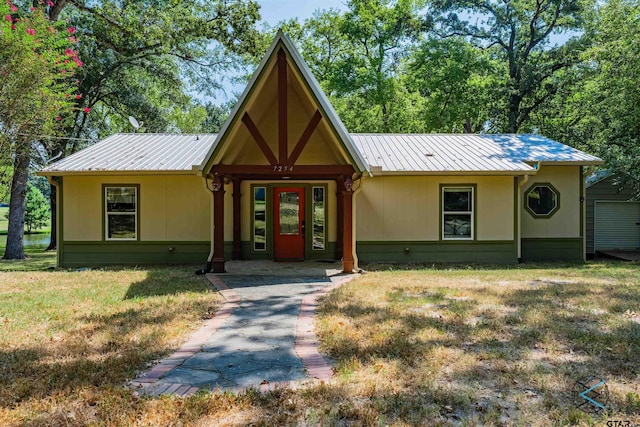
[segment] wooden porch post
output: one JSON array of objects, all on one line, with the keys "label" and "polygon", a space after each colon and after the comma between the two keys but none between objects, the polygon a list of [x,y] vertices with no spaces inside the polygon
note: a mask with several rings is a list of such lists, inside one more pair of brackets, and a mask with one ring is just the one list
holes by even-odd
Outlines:
[{"label": "wooden porch post", "polygon": [[336,203],[337,211],[337,227],[336,250],[335,259],[338,260],[342,259],[343,255],[343,246],[344,214],[344,208],[342,192],[344,191],[344,179],[341,175],[336,181],[337,187],[337,205]]},{"label": "wooden porch post", "polygon": [[241,183],[240,179],[234,179],[233,182],[233,239],[232,260],[239,260],[242,258],[241,241]]},{"label": "wooden porch post", "polygon": [[224,182],[220,177],[216,176],[213,185],[214,209],[214,244],[213,267],[213,273],[225,273],[224,242]]},{"label": "wooden porch post", "polygon": [[342,265],[343,273],[353,273],[354,266],[353,249],[353,220],[352,216],[353,212],[353,191],[351,178],[347,178],[344,184],[344,188],[342,192],[343,210],[343,248]]}]

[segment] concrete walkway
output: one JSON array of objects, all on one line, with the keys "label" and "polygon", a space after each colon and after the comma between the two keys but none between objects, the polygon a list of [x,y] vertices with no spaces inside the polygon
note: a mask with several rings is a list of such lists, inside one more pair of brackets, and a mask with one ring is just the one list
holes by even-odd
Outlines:
[{"label": "concrete walkway", "polygon": [[333,373],[324,357],[318,353],[318,345],[313,329],[313,320],[318,297],[354,277],[339,275],[339,265],[320,265],[316,263],[266,264],[262,262],[243,262],[227,265],[228,274],[206,276],[225,298],[224,306],[174,354],[134,380],[131,385],[141,394],[151,395],[172,394],[187,396],[200,390],[241,391],[249,387],[267,390],[279,387],[297,387],[314,380],[327,381]]}]

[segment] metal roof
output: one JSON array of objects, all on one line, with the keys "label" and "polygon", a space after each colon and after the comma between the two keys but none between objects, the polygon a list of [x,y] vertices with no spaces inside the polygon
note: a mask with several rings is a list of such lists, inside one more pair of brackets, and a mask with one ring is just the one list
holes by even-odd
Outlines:
[{"label": "metal roof", "polygon": [[199,165],[216,138],[217,134],[115,134],[89,147],[67,157],[43,169],[40,174],[49,175],[56,173],[117,172],[138,172],[142,173],[163,172],[191,172],[194,165]]},{"label": "metal roof", "polygon": [[[350,134],[355,147],[374,173],[400,174],[533,174],[537,170],[531,165],[536,162],[559,164],[594,165],[603,163],[600,159],[550,139],[536,135],[418,134]],[[163,172],[190,173],[198,168],[205,159],[217,136],[213,134],[188,135],[180,134],[116,134],[41,170],[42,175],[83,173],[128,172],[151,173]]]},{"label": "metal roof", "polygon": [[588,188],[610,177],[615,174],[610,170],[606,169],[604,169],[593,173],[588,176],[587,177],[585,181],[586,187]]},{"label": "metal roof", "polygon": [[481,135],[475,134],[352,134],[353,141],[374,171],[378,169],[382,173],[400,174],[437,173],[535,173],[535,168],[528,163],[581,164],[602,164],[600,159],[558,142],[538,135],[522,134]]}]

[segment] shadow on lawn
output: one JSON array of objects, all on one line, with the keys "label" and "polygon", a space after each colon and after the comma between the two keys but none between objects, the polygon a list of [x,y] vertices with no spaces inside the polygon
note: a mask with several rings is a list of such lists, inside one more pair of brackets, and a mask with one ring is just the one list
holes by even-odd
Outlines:
[{"label": "shadow on lawn", "polygon": [[[590,286],[586,283],[546,283],[527,289],[518,289],[488,296],[499,300],[499,304],[485,304],[483,293],[492,293],[488,287],[481,290],[465,289],[469,297],[466,301],[440,299],[426,303],[420,295],[398,298],[398,287],[387,294],[388,306],[370,305],[365,296],[356,304],[338,290],[326,298],[322,314],[350,319],[345,327],[352,331],[332,337],[325,336],[326,351],[337,360],[339,373],[349,376],[355,371],[370,372],[380,364],[398,364],[400,371],[387,379],[383,375],[372,377],[379,384],[399,380],[399,388],[415,392],[404,395],[377,393],[379,416],[411,423],[413,412],[399,413],[393,409],[396,404],[414,407],[416,399],[427,407],[435,405],[436,415],[458,411],[456,417],[480,420],[484,423],[495,423],[506,413],[513,417],[518,399],[531,402],[534,411],[554,411],[560,419],[576,407],[572,388],[578,379],[591,375],[628,384],[636,383],[640,369],[640,325],[637,317],[629,318],[624,315],[640,305],[640,294],[623,284]],[[624,395],[611,395],[612,408],[636,416],[640,413],[640,405],[629,406]],[[438,331],[426,340],[422,331]]]},{"label": "shadow on lawn", "polygon": [[[140,337],[135,342],[131,342],[133,331],[145,325],[161,325],[170,320],[171,316],[166,314],[156,315],[152,309],[130,310],[109,316],[96,315],[78,319],[79,328],[61,338],[38,346],[9,350],[0,350],[0,364],[3,368],[0,378],[0,405],[9,408],[24,400],[31,399],[43,399],[61,392],[67,392],[87,386],[120,386],[147,362],[167,353],[170,349],[159,344],[152,334]],[[91,343],[91,338],[100,335],[102,339],[100,343]]]},{"label": "shadow on lawn", "polygon": [[125,300],[139,298],[160,296],[194,292],[205,292],[214,288],[206,279],[201,276],[196,276],[191,270],[194,266],[168,266],[166,267],[148,268],[148,276],[144,280],[131,284],[126,293],[124,298]]},{"label": "shadow on lawn", "polygon": [[[108,313],[103,313],[100,306],[93,307],[88,314],[76,314],[71,310],[46,320],[47,335],[51,335],[50,339],[12,349],[0,348],[0,407],[11,408],[23,401],[41,401],[50,397],[55,400],[69,398],[83,388],[119,389],[140,370],[148,367],[151,362],[167,355],[176,348],[175,337],[171,325],[185,326],[185,322],[190,322],[216,309],[216,303],[209,298],[193,299],[177,297],[168,302],[167,298],[144,299],[122,302],[122,307],[109,306]],[[186,270],[170,271],[163,269],[150,269],[146,279],[132,285],[125,298],[132,298],[184,293],[210,293],[207,281],[201,277],[191,280],[191,276],[185,279]]]}]

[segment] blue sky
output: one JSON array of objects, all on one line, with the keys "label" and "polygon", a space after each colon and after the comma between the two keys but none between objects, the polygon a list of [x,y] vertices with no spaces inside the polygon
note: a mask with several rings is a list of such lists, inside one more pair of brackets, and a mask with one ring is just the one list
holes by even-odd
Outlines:
[{"label": "blue sky", "polygon": [[267,22],[269,25],[274,26],[280,21],[296,17],[302,21],[312,16],[314,11],[320,9],[326,9],[333,8],[341,10],[346,10],[343,0],[256,0],[261,6],[260,12],[263,20]]},{"label": "blue sky", "polygon": [[[260,10],[262,21],[272,27],[276,26],[278,22],[293,18],[297,18],[302,22],[306,19],[311,17],[316,10],[334,9],[341,10],[347,10],[343,0],[257,0],[261,7]],[[221,103],[233,98],[234,93],[240,93],[245,89],[245,84],[234,84],[228,81],[224,81],[223,84],[224,93],[219,93],[216,99],[213,99],[214,103]],[[200,98],[206,100],[212,100],[210,97],[204,97],[194,94],[195,98]]]}]

